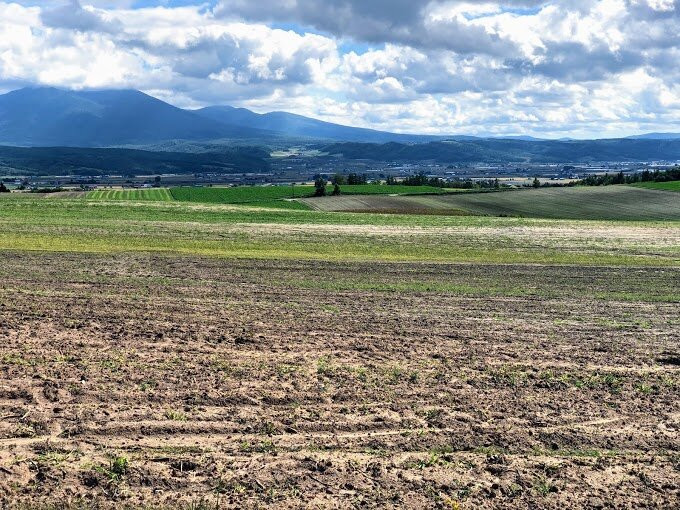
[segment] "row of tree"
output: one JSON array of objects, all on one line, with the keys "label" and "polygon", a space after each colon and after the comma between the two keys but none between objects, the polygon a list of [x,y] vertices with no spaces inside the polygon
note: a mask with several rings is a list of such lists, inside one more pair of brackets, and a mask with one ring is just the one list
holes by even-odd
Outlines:
[{"label": "row of tree", "polygon": [[[499,179],[494,179],[475,181],[470,179],[466,180],[446,180],[435,177],[428,177],[423,171],[410,176],[398,182],[394,176],[388,176],[386,180],[386,185],[424,186],[443,188],[476,189],[501,189],[502,186]],[[334,175],[330,182],[333,187],[332,195],[337,195],[341,194],[341,185],[359,185],[368,184],[367,175],[351,173],[346,177],[341,174]],[[327,188],[329,183],[320,175],[315,175],[315,196],[325,196],[329,194]],[[377,181],[373,183],[379,186],[380,182]]]},{"label": "row of tree", "polygon": [[350,185],[363,185],[368,183],[368,177],[364,174],[351,173],[346,176],[342,174],[335,174],[331,180],[332,184],[340,186],[345,184]]},{"label": "row of tree", "polygon": [[[680,180],[680,167],[664,171],[645,171],[627,175],[622,172],[615,174],[593,175],[580,180],[567,183],[542,183],[536,176],[530,186],[536,188],[544,187],[581,186],[602,186],[618,184],[632,184],[640,182],[663,182]],[[500,189],[507,186],[500,183],[499,179],[477,180],[444,179],[437,177],[429,177],[423,171],[405,178],[401,181],[397,181],[395,177],[389,175],[386,180],[386,185],[426,186],[442,188],[475,189],[487,190]],[[330,180],[333,187],[332,195],[338,195],[342,192],[340,186],[346,185],[368,184],[367,175],[351,173],[347,176],[338,173]],[[315,196],[324,196],[328,194],[327,190],[328,182],[318,174],[315,178]]]},{"label": "row of tree", "polygon": [[[346,176],[342,174],[336,174],[332,177],[331,182],[333,189],[331,193],[333,195],[341,195],[341,190],[340,186],[345,185],[363,185],[368,184],[368,177],[364,174],[351,173]],[[315,175],[315,196],[326,196],[328,193],[327,186],[328,188],[328,183],[322,175]]]},{"label": "row of tree", "polygon": [[[621,172],[615,174],[593,175],[580,180],[567,183],[541,183],[537,176],[533,180],[531,186],[535,188],[557,186],[598,186],[620,184],[632,184],[640,182],[663,182],[680,180],[680,167],[663,171],[651,171],[647,170],[632,174],[625,174]],[[401,184],[408,186],[430,186],[444,188],[477,189],[499,189],[504,186],[498,179],[480,180],[474,181],[470,179],[462,180],[457,179],[451,180],[446,180],[436,177],[429,177],[421,172],[404,179]],[[392,179],[392,183],[397,184],[396,180]],[[387,182],[390,184],[390,177]]]},{"label": "row of tree", "polygon": [[602,186],[620,184],[632,184],[642,182],[664,182],[680,180],[680,167],[664,171],[657,170],[653,171],[645,170],[645,171],[627,175],[622,172],[616,174],[592,175],[584,178],[576,183],[580,185],[591,186]]},{"label": "row of tree", "polygon": [[[327,189],[328,183],[324,177],[318,174],[315,178],[315,184],[314,182],[315,190],[315,196],[325,196],[328,194]],[[340,186],[337,181],[333,183],[333,190],[331,194],[335,196],[341,194]]]},{"label": "row of tree", "polygon": [[[446,180],[436,177],[428,177],[423,171],[419,173],[406,177],[400,184],[410,186],[427,186],[443,188],[476,189],[500,189],[502,186],[499,179],[480,180],[474,181],[470,179],[462,180],[458,179]],[[399,184],[394,179],[393,184]],[[390,183],[388,178],[388,185]]]}]

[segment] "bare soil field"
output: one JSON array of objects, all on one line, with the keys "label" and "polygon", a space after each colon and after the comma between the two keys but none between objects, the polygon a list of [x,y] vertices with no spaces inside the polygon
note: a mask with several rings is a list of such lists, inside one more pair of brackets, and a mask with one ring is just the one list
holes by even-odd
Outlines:
[{"label": "bare soil field", "polygon": [[605,267],[245,260],[171,255],[2,252],[0,256],[0,508],[13,508],[307,508],[673,508],[680,502],[680,316],[678,268]]}]

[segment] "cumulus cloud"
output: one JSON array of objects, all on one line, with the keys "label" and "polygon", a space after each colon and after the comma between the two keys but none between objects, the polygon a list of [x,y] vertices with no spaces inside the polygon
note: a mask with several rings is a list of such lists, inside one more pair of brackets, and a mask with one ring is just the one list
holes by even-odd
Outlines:
[{"label": "cumulus cloud", "polygon": [[[441,0],[422,2],[410,0],[326,0],[262,0],[255,2],[248,0],[222,0],[215,9],[215,16],[228,18],[241,17],[247,20],[268,22],[285,21],[293,22],[341,37],[349,37],[362,41],[373,43],[388,42],[422,48],[444,48],[463,53],[482,52],[494,54],[505,54],[514,50],[511,42],[501,40],[494,32],[469,22],[464,14],[478,11],[479,7],[469,2],[456,2]],[[507,5],[533,5],[541,2],[521,1],[507,1]],[[459,8],[455,16],[448,15],[455,7]],[[460,11],[461,4],[467,7]]]},{"label": "cumulus cloud", "polygon": [[47,27],[69,29],[83,32],[87,31],[111,33],[117,32],[121,30],[122,26],[119,22],[107,18],[106,13],[98,12],[91,8],[84,9],[78,0],[71,0],[68,4],[61,6],[47,9],[41,12],[41,22]]},{"label": "cumulus cloud", "polygon": [[285,110],[337,122],[404,132],[576,136],[615,135],[646,131],[678,131],[680,115],[680,0],[570,0],[555,3],[538,0],[465,1],[461,0],[294,0],[144,1],[145,8],[135,8],[134,0],[76,0],[0,1],[0,91],[31,84],[81,88],[138,88],[179,106],[196,107],[208,104],[234,104],[262,111]]}]

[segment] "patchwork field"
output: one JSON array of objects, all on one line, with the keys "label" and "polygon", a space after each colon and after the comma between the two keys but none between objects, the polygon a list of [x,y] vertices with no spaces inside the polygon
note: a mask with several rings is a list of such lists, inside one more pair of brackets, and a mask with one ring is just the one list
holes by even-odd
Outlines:
[{"label": "patchwork field", "polygon": [[179,508],[189,510],[227,508],[673,508],[680,498],[680,221],[594,221],[492,217],[324,212],[216,203],[14,196],[0,198],[0,481],[0,508]]},{"label": "patchwork field", "polygon": [[329,212],[349,212],[462,216],[504,216],[536,218],[599,220],[680,220],[680,203],[672,192],[676,183],[645,183],[639,186],[615,186],[527,189],[498,192],[474,192],[425,186],[381,185],[368,185],[342,186],[342,196],[313,197],[314,186],[181,187],[137,190],[99,190],[86,193],[60,193],[51,198],[83,198],[100,201],[171,201],[210,204],[234,205],[291,210],[313,210]]},{"label": "patchwork field", "polygon": [[661,219],[680,220],[680,201],[675,194],[668,192],[669,187],[660,186],[652,188],[625,186],[605,186],[599,187],[547,188],[518,190],[495,193],[459,193],[436,196],[396,196],[392,197],[378,196],[346,196],[303,199],[304,203],[317,210],[329,211],[433,214],[509,216],[576,219],[629,220]]},{"label": "patchwork field", "polygon": [[0,249],[97,253],[154,252],[210,256],[332,260],[494,263],[512,263],[667,266],[676,265],[680,259],[680,230],[677,222],[587,222],[518,218],[361,214],[271,209],[228,205],[168,202],[93,201],[73,199],[54,200],[28,197],[0,199],[0,226],[6,234],[0,237]]},{"label": "patchwork field", "polygon": [[123,190],[118,189],[102,190],[98,190],[87,193],[87,198],[98,200],[116,200],[139,201],[167,201],[174,200],[169,190],[162,187],[157,189],[145,189]]},{"label": "patchwork field", "polygon": [[[117,200],[138,201],[143,200],[172,201],[217,204],[233,204],[283,209],[291,209],[306,210],[311,207],[296,199],[313,196],[315,190],[313,185],[295,185],[293,186],[249,186],[227,187],[180,187],[145,190],[98,190],[78,195],[93,200]],[[342,185],[343,193],[353,195],[390,195],[395,194],[408,195],[431,194],[444,194],[461,190],[449,190],[428,186],[378,185]]]}]

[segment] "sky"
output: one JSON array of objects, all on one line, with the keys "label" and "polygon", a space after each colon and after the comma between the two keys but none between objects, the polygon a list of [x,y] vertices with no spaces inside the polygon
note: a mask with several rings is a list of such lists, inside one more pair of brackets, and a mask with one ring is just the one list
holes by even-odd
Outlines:
[{"label": "sky", "polygon": [[680,132],[680,0],[504,0],[499,2],[444,0],[71,0],[15,1],[0,0],[0,93],[31,85],[78,89],[135,88],[182,108],[222,105],[242,106],[260,112],[281,110],[348,125],[405,133],[489,135],[528,135],[550,138],[604,138],[651,132]]}]

